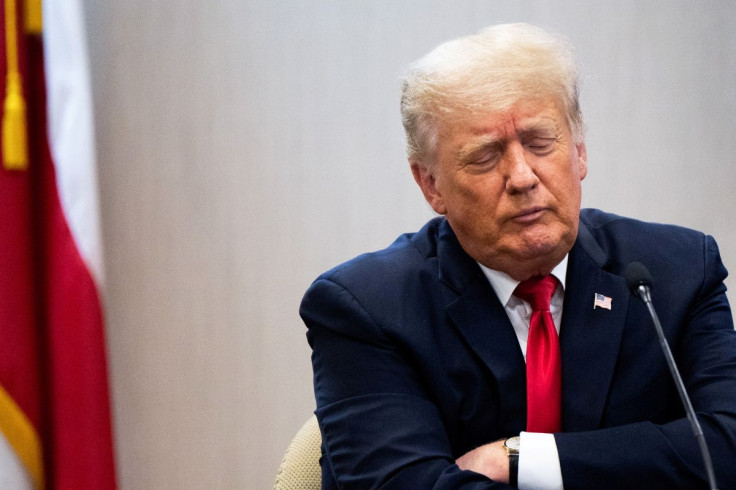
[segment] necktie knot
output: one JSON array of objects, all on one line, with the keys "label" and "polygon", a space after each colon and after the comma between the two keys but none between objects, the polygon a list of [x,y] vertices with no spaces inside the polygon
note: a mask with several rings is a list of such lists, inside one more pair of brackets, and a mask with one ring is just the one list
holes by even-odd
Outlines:
[{"label": "necktie knot", "polygon": [[545,310],[549,310],[551,299],[555,291],[557,283],[557,279],[551,275],[535,276],[526,280],[521,282],[514,291],[514,295],[528,302],[534,311]]}]

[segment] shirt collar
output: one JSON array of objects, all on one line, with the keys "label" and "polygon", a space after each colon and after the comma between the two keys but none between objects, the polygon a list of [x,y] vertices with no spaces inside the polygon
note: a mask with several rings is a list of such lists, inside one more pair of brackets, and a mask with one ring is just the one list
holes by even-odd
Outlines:
[{"label": "shirt collar", "polygon": [[[520,282],[512,278],[503,272],[491,269],[479,263],[478,264],[480,267],[503,306],[507,305],[514,291]],[[565,287],[566,275],[568,259],[569,254],[566,254],[562,261],[552,270],[551,274],[557,278],[561,285],[563,292]]]}]

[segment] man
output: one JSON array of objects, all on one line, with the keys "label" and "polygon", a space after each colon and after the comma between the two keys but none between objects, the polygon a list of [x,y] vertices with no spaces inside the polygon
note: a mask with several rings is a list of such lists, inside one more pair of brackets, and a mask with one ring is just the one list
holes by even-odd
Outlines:
[{"label": "man", "polygon": [[[653,295],[707,440],[721,488],[736,488],[736,336],[723,282],[726,274],[713,239],[691,230],[636,221],[594,210],[580,210],[581,186],[587,166],[575,60],[566,42],[529,25],[502,25],[441,45],[413,65],[403,83],[402,110],[412,173],[430,206],[440,215],[417,233],[404,235],[385,250],[358,257],[322,275],[307,291],[300,310],[312,348],[317,415],[323,436],[323,488],[499,488],[668,489],[705,487],[707,479],[702,460],[643,302],[631,297],[621,273],[632,260],[645,263],[657,283]],[[508,438],[520,435],[520,444],[513,447]]]}]

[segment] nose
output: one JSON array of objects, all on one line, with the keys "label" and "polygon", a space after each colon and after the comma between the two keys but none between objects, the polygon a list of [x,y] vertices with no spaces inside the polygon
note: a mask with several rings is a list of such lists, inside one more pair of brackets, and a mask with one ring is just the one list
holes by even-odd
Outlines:
[{"label": "nose", "polygon": [[515,143],[511,143],[507,148],[505,161],[506,167],[505,183],[507,192],[514,194],[527,192],[536,188],[539,183],[539,179],[527,159],[522,145]]}]

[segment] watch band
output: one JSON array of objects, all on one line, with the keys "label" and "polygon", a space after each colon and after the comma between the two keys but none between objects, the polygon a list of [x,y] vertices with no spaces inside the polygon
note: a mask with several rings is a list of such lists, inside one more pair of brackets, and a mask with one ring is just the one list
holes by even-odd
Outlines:
[{"label": "watch band", "polygon": [[519,453],[511,453],[508,455],[509,459],[509,485],[514,488],[518,488],[518,471]]},{"label": "watch band", "polygon": [[508,456],[509,468],[509,485],[514,488],[518,488],[519,459],[520,439],[518,435],[505,440],[503,446]]}]

